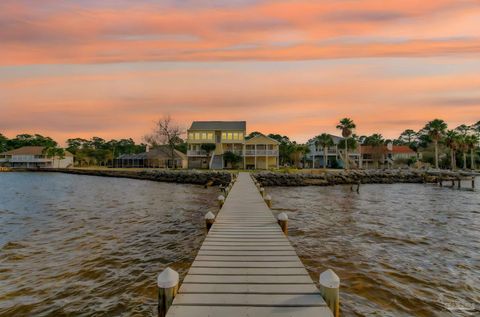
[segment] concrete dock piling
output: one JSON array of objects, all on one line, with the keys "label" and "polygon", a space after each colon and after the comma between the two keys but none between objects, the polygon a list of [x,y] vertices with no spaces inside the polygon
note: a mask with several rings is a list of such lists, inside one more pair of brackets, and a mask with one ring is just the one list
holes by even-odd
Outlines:
[{"label": "concrete dock piling", "polygon": [[285,212],[281,212],[283,213],[278,214],[277,219],[277,221],[280,226],[282,230],[285,235],[288,235],[288,216]]},{"label": "concrete dock piling", "polygon": [[262,187],[261,186],[259,190],[262,197],[262,199],[265,195],[265,189]]},{"label": "concrete dock piling", "polygon": [[217,199],[219,204],[220,209],[223,205],[225,200],[225,196],[221,195],[219,195]]},{"label": "concrete dock piling", "polygon": [[328,269],[320,274],[319,280],[320,288],[320,292],[325,301],[335,317],[340,317],[339,306],[339,294],[340,280],[333,270]]},{"label": "concrete dock piling", "polygon": [[158,294],[158,316],[162,317],[166,316],[167,312],[172,304],[174,299],[177,294],[179,283],[179,274],[171,268],[167,267],[163,272],[159,274],[157,278]]},{"label": "concrete dock piling", "polygon": [[264,199],[268,207],[271,208],[272,206],[272,199],[270,195],[268,194],[266,195],[265,195]]},{"label": "concrete dock piling", "polygon": [[205,216],[205,220],[207,232],[208,232],[215,221],[215,216],[212,212],[208,212]]}]

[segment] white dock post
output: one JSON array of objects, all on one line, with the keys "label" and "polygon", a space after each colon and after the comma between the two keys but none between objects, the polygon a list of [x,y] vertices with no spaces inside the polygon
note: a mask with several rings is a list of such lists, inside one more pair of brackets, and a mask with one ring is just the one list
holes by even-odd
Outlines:
[{"label": "white dock post", "polygon": [[265,191],[263,187],[262,188],[261,186],[259,190],[262,197],[263,198],[265,194]]},{"label": "white dock post", "polygon": [[179,274],[171,268],[167,267],[163,272],[159,274],[157,278],[158,294],[158,313],[159,317],[163,317],[166,316],[167,312],[171,305],[176,295],[178,290],[179,278]]},{"label": "white dock post", "polygon": [[319,282],[320,286],[320,292],[325,301],[326,301],[327,305],[331,310],[334,316],[335,317],[340,317],[339,306],[339,294],[340,280],[333,270],[328,269],[320,274]]},{"label": "white dock post", "polygon": [[225,197],[222,195],[219,195],[217,199],[219,204],[220,209],[223,205],[225,200]]},{"label": "white dock post", "polygon": [[264,199],[268,207],[271,208],[272,206],[272,199],[270,195],[268,194],[267,194]]},{"label": "white dock post", "polygon": [[285,235],[288,235],[288,216],[286,213],[282,212],[277,217],[277,221],[280,226],[282,230]]},{"label": "white dock post", "polygon": [[208,212],[205,216],[205,220],[207,232],[208,232],[215,221],[215,216],[212,212]]}]

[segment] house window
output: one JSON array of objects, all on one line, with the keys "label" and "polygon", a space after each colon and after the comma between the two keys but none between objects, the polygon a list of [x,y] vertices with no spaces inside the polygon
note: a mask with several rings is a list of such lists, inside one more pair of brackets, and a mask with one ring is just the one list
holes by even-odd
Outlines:
[{"label": "house window", "polygon": [[200,133],[198,132],[195,133],[195,138],[193,139],[197,140],[200,140]]},{"label": "house window", "polygon": [[204,132],[200,135],[202,136],[202,140],[206,140],[207,138],[207,133]]},{"label": "house window", "polygon": [[213,133],[212,132],[208,132],[207,135],[207,139],[209,140],[213,140]]},{"label": "house window", "polygon": [[188,135],[188,139],[193,140],[194,138],[194,133],[189,133]]},{"label": "house window", "polygon": [[226,132],[222,132],[222,140],[227,140],[227,133]]},{"label": "house window", "polygon": [[243,140],[244,139],[243,134],[244,133],[238,133],[239,139],[239,140]]},{"label": "house window", "polygon": [[233,133],[229,132],[228,135],[228,140],[233,140]]},{"label": "house window", "polygon": [[234,140],[238,140],[239,138],[239,133],[233,133],[233,138]]}]

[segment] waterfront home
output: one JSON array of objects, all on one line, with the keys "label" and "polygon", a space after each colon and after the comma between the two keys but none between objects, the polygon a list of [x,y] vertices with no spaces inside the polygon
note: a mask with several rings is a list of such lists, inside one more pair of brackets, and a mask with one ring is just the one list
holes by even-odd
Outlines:
[{"label": "waterfront home", "polygon": [[278,166],[278,142],[263,135],[257,136],[248,140],[245,139],[246,133],[246,121],[194,121],[187,132],[187,142],[188,146],[187,150],[188,164],[188,168],[207,168],[214,169],[233,168],[234,164],[225,159],[225,155],[228,151],[238,159],[237,166],[241,168],[251,168],[266,169]]},{"label": "waterfront home", "polygon": [[73,155],[66,150],[63,157],[56,156],[50,157],[45,154],[45,147],[39,146],[25,146],[20,148],[0,153],[0,166],[15,168],[67,168],[73,166]]},{"label": "waterfront home", "polygon": [[171,148],[167,145],[161,145],[150,149],[147,148],[146,152],[135,154],[124,154],[115,159],[113,163],[113,167],[124,168],[187,168],[187,156],[183,153],[175,149],[173,152],[173,158]]},{"label": "waterfront home", "polygon": [[[327,148],[327,167],[344,167],[344,161],[343,163],[345,149],[340,147],[339,148],[339,144],[344,138],[334,135],[330,135],[333,141],[333,146]],[[307,155],[307,159],[312,162],[311,167],[314,168],[320,168],[324,166],[324,157],[323,146],[317,145],[314,139],[307,142],[307,144],[309,147],[310,151]],[[349,166],[353,168],[362,167],[362,161],[360,152],[358,148],[354,150],[350,149],[348,151],[349,162]]]},{"label": "waterfront home", "polygon": [[417,153],[408,146],[404,145],[394,145],[391,143],[381,146],[375,147],[367,145],[361,145],[360,150],[361,151],[363,167],[366,168],[373,168],[381,166],[406,166],[408,162],[412,159],[417,157]]}]

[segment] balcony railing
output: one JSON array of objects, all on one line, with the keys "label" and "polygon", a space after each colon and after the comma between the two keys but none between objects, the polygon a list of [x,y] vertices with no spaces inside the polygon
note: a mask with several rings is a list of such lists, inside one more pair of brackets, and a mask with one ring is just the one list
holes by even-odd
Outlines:
[{"label": "balcony railing", "polygon": [[[54,159],[50,158],[29,158],[15,157],[11,157],[13,158],[5,159],[0,159],[1,162],[21,163],[39,163],[50,162]],[[55,160],[58,160],[60,158],[55,158]]]},{"label": "balcony railing", "polygon": [[223,153],[224,151],[224,153],[227,152],[231,152],[237,155],[243,155],[243,151],[242,150],[238,150],[224,149]]},{"label": "balcony railing", "polygon": [[187,152],[187,156],[207,156],[207,152],[203,150],[188,150]]},{"label": "balcony railing", "polygon": [[278,150],[260,150],[256,149],[258,150],[246,150],[245,153],[246,156],[274,156],[278,155]]}]

